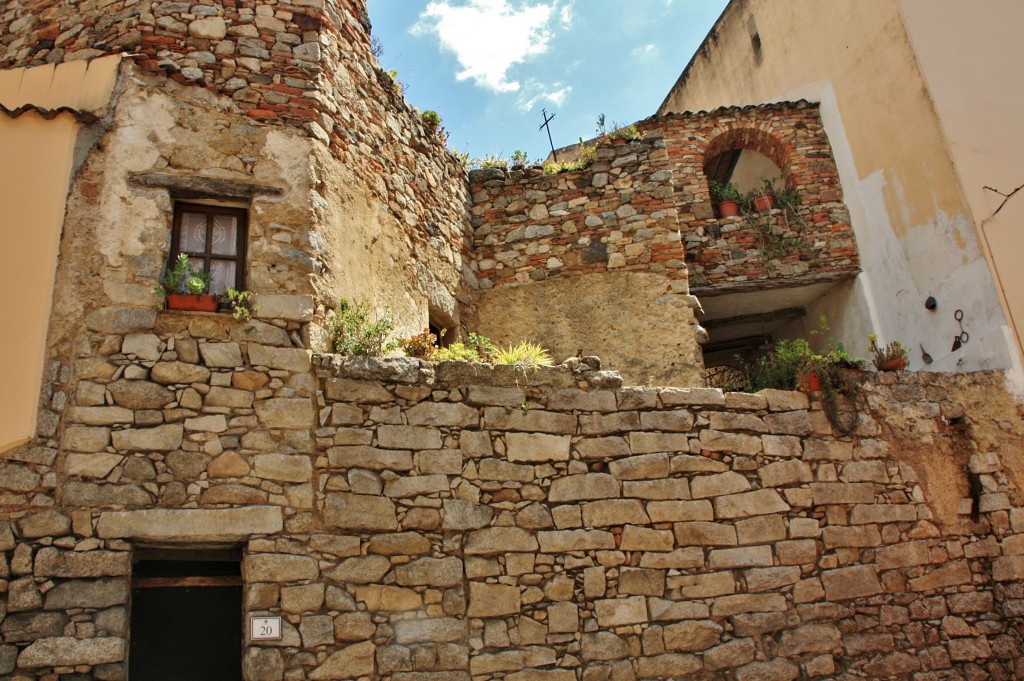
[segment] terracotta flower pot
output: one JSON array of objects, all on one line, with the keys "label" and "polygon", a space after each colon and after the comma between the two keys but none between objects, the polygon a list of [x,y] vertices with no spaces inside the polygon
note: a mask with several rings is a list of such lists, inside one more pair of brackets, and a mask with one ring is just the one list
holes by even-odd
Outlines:
[{"label": "terracotta flower pot", "polygon": [[798,375],[797,381],[800,391],[809,392],[816,392],[822,390],[822,386],[821,379],[818,373],[813,371]]},{"label": "terracotta flower pot", "polygon": [[775,197],[770,194],[765,194],[761,193],[754,197],[754,208],[760,213],[764,213],[775,208]]},{"label": "terracotta flower pot", "polygon": [[739,204],[735,201],[723,201],[717,205],[720,218],[733,217],[737,216],[739,213]]},{"label": "terracotta flower pot", "polygon": [[888,359],[881,362],[876,365],[879,371],[885,371],[889,372],[894,371],[900,371],[906,369],[908,364],[907,360],[898,357]]},{"label": "terracotta flower pot", "polygon": [[216,312],[218,308],[218,297],[213,295],[205,295],[179,294],[173,293],[167,295],[167,308],[175,310]]}]

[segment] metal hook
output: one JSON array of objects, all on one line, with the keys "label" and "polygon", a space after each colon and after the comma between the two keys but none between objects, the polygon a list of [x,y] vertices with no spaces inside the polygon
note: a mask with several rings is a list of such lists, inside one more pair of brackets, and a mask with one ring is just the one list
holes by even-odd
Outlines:
[{"label": "metal hook", "polygon": [[960,333],[955,335],[951,350],[951,352],[957,351],[961,346],[969,341],[969,334],[964,330],[962,322],[964,315],[962,309],[957,309],[954,313],[954,319],[957,321],[960,328]]}]

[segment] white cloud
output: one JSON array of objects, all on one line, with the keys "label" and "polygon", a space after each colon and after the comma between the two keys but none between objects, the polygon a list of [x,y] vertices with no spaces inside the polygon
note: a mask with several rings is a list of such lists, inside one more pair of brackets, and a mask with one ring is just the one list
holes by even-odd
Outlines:
[{"label": "white cloud", "polygon": [[659,52],[659,48],[655,43],[640,46],[633,49],[630,53],[633,58],[639,60],[644,60],[656,57]]},{"label": "white cloud", "polygon": [[548,101],[557,106],[562,105],[572,90],[571,86],[556,83],[546,86],[537,82],[531,82],[524,88],[529,94],[525,92],[518,98],[517,105],[520,110],[530,111],[543,101]]},{"label": "white cloud", "polygon": [[[458,80],[474,79],[474,83],[498,92],[514,92],[520,89],[522,83],[509,77],[511,67],[547,51],[552,35],[549,25],[559,3],[516,5],[508,0],[469,0],[468,4],[456,5],[454,0],[434,0],[429,3],[412,30],[417,35],[434,34],[438,37],[441,47],[454,53],[462,69],[455,75]],[[563,22],[571,19],[571,5],[562,9],[560,15]]]}]

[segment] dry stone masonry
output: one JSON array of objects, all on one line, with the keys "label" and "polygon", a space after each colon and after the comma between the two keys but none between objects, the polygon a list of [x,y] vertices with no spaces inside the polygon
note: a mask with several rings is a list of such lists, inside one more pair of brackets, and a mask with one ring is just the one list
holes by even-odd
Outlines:
[{"label": "dry stone masonry", "polygon": [[[282,641],[246,643],[246,679],[518,680],[892,678],[1016,678],[1019,674],[1024,518],[1016,500],[1020,427],[1012,404],[995,402],[975,411],[1002,381],[997,375],[864,378],[856,433],[837,438],[817,401],[795,392],[723,393],[716,389],[623,387],[616,374],[594,369],[595,362],[540,371],[404,359],[352,360],[291,347],[283,326],[164,311],[149,329],[104,330],[80,348],[59,448],[38,446],[6,456],[0,481],[6,520],[0,526],[5,610],[0,625],[0,673],[19,679],[81,676],[110,681],[124,679],[132,556],[139,545],[241,546],[246,615],[279,614],[285,618]],[[967,475],[975,475],[983,493],[971,499]]]}]

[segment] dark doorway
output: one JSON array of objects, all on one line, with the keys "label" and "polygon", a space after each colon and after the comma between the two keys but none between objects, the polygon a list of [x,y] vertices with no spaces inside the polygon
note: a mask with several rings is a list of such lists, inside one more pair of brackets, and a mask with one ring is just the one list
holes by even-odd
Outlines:
[{"label": "dark doorway", "polygon": [[241,681],[242,621],[242,591],[239,554],[235,551],[177,551],[148,550],[137,552],[133,573],[129,669],[129,681]]}]

